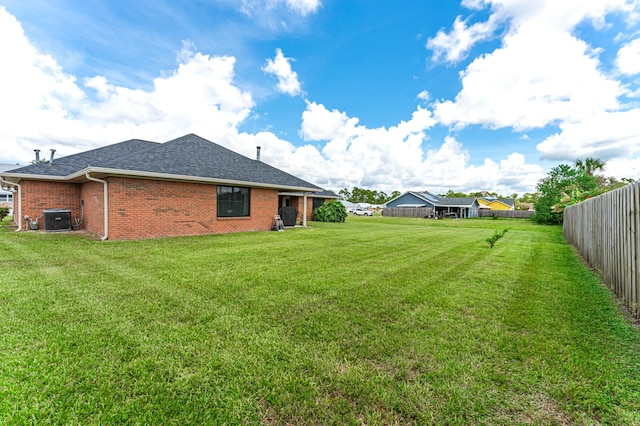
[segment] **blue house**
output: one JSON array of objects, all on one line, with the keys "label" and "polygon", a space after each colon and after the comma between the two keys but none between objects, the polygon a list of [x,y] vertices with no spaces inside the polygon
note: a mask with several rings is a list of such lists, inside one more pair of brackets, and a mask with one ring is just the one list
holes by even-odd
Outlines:
[{"label": "blue house", "polygon": [[438,217],[478,218],[479,203],[476,197],[456,198],[448,198],[436,195],[429,192],[417,192],[409,191],[393,199],[386,203],[386,207],[391,208],[428,208],[432,209]]}]

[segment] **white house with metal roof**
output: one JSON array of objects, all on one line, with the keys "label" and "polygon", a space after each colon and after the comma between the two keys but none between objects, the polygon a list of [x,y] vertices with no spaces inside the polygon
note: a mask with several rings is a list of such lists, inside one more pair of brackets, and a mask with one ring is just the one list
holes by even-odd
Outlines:
[{"label": "white house with metal roof", "polygon": [[[0,207],[4,207],[9,208],[9,215],[12,216],[12,210],[14,190],[14,186],[4,185],[0,185]],[[14,169],[20,165],[18,164],[0,164],[0,173],[8,170]]]}]

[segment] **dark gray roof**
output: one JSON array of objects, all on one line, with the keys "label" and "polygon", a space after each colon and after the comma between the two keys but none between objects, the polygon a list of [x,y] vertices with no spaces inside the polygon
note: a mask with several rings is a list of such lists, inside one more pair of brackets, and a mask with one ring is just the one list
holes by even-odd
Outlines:
[{"label": "dark gray roof", "polygon": [[68,176],[90,167],[115,170],[114,174],[124,174],[128,171],[145,174],[161,174],[185,177],[203,178],[215,180],[252,183],[287,188],[322,189],[314,185],[260,161],[251,159],[193,134],[190,134],[162,144],[148,141],[132,140],[57,159],[54,158],[53,164],[41,163],[9,171],[9,173],[51,176]]},{"label": "dark gray roof", "polygon": [[24,174],[31,174],[45,176],[67,176],[89,167],[106,167],[105,164],[112,164],[120,159],[136,155],[144,155],[144,152],[158,146],[162,145],[158,143],[135,139],[114,144],[65,157],[55,158],[53,162],[47,162],[30,165],[8,171],[9,173]]},{"label": "dark gray roof", "polygon": [[453,198],[439,197],[437,204],[438,206],[455,207],[467,207],[472,205],[478,199],[473,197],[457,198]]},{"label": "dark gray roof", "polygon": [[436,195],[426,191],[421,192],[417,192],[409,191],[389,201],[393,201],[403,197],[408,194],[411,194],[416,197],[420,199],[437,207],[471,207],[476,201],[477,203],[477,198],[472,197],[458,198],[448,198]]},{"label": "dark gray roof", "polygon": [[440,197],[427,191],[423,192],[416,193],[420,195],[420,197],[428,201],[433,203],[437,203],[438,202]]}]

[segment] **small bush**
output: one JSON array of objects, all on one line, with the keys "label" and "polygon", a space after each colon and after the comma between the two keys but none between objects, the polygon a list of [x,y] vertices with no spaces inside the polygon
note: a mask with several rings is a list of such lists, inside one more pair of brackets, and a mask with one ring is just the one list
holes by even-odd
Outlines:
[{"label": "small bush", "polygon": [[8,216],[9,212],[9,209],[7,208],[0,208],[0,221],[4,220],[4,218]]},{"label": "small bush", "polygon": [[313,216],[313,220],[323,222],[345,222],[347,215],[346,209],[343,204],[334,200],[332,200],[313,210],[312,214]]},{"label": "small bush", "polygon": [[508,228],[506,229],[505,229],[501,232],[497,230],[495,231],[493,236],[485,240],[490,246],[490,248],[494,248],[493,247],[499,239],[503,237],[506,232],[508,232]]}]

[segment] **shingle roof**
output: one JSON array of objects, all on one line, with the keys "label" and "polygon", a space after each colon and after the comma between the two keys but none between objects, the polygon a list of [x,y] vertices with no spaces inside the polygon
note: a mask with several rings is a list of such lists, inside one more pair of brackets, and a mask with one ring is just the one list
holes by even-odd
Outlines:
[{"label": "shingle roof", "polygon": [[43,176],[67,176],[89,167],[104,167],[104,165],[118,159],[134,155],[141,155],[144,151],[160,145],[159,143],[135,139],[118,143],[95,149],[64,157],[56,158],[51,162],[38,163],[10,170],[9,173],[24,174],[31,174]]},{"label": "shingle roof", "polygon": [[123,174],[127,171],[133,171],[139,174],[161,174],[185,177],[204,178],[214,180],[244,182],[288,188],[322,189],[314,185],[260,161],[251,159],[193,134],[190,134],[165,143],[149,142],[135,139],[69,156],[56,159],[52,163],[40,163],[12,170],[7,173],[63,177],[75,174],[89,167],[114,170],[114,174]]},{"label": "shingle roof", "polygon": [[425,192],[418,192],[414,194],[417,194],[422,198],[432,203],[436,203],[439,201],[439,197],[427,191],[423,191]]},{"label": "shingle roof", "polygon": [[418,192],[412,193],[423,199],[439,207],[467,207],[472,205],[476,199],[472,197],[460,198],[449,198],[436,195],[426,191],[424,192]]},{"label": "shingle roof", "polygon": [[437,207],[468,207],[472,206],[477,199],[473,197],[457,198],[448,198],[436,195],[426,191],[421,192],[417,192],[409,191],[391,200],[392,201],[405,196],[407,194],[411,194],[416,197],[425,201]]},{"label": "shingle roof", "polygon": [[466,207],[471,206],[476,199],[471,197],[461,198],[450,198],[440,197],[437,206],[460,207]]}]

